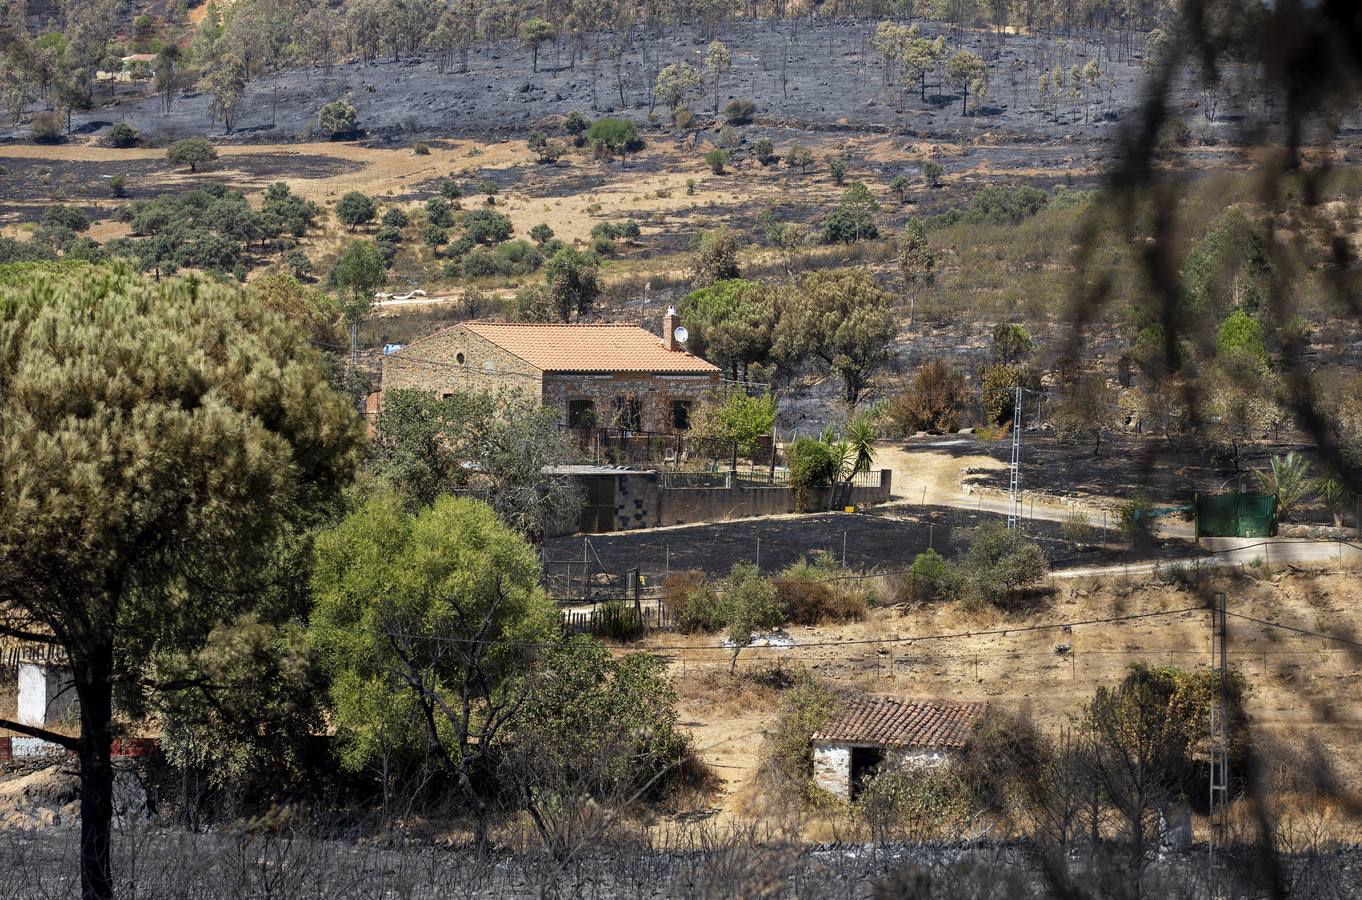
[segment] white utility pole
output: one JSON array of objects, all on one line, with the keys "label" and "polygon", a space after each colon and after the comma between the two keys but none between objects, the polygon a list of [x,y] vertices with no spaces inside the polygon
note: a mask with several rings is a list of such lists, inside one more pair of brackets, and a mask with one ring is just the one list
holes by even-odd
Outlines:
[{"label": "white utility pole", "polygon": [[1023,388],[1018,386],[1015,392],[1014,415],[1013,420],[1011,458],[1009,473],[1010,484],[1009,489],[1011,502],[1007,526],[1009,530],[1019,529],[1021,518],[1021,480],[1020,467],[1022,416],[1022,400]]}]

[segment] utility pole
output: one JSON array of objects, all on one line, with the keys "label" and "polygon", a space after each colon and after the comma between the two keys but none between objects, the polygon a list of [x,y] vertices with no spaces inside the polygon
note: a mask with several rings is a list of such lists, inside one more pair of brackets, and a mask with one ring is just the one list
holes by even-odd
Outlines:
[{"label": "utility pole", "polygon": [[1208,843],[1208,882],[1211,898],[1217,894],[1215,849],[1218,842],[1224,842],[1227,822],[1228,788],[1227,710],[1226,705],[1227,683],[1227,596],[1225,592],[1216,592],[1211,621],[1212,630],[1211,661],[1212,683],[1210,721],[1211,759],[1209,787],[1210,831]]},{"label": "utility pole", "polygon": [[1022,400],[1023,388],[1018,384],[1015,393],[1014,414],[1012,426],[1012,436],[1011,461],[1009,469],[1010,493],[1011,502],[1007,525],[1009,530],[1019,530],[1021,518],[1021,475],[1020,468],[1022,413]]}]

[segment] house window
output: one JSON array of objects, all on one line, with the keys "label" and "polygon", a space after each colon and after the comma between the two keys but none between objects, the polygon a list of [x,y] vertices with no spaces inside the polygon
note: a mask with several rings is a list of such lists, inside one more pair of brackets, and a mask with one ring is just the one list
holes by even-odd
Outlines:
[{"label": "house window", "polygon": [[642,408],[640,400],[636,397],[619,397],[615,398],[616,416],[616,425],[619,429],[629,431],[642,431]]},{"label": "house window", "polygon": [[448,399],[454,396],[454,391],[442,391],[439,397],[443,400]]},{"label": "house window", "polygon": [[584,428],[593,426],[595,422],[594,402],[589,399],[574,399],[568,401],[567,411],[569,427]]},{"label": "house window", "polygon": [[466,360],[465,355],[462,351],[456,353],[456,363],[461,366],[464,365]]},{"label": "house window", "polygon": [[672,423],[673,429],[678,431],[688,429],[690,426],[691,409],[692,405],[691,401],[681,400],[674,400],[672,403]]}]

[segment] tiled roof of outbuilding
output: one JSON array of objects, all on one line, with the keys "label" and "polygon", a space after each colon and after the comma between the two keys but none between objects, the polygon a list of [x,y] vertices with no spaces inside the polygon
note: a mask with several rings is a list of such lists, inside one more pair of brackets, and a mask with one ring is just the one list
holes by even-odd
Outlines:
[{"label": "tiled roof of outbuilding", "polygon": [[984,712],[987,704],[934,701],[915,701],[884,697],[861,696],[852,700],[811,738],[816,743],[839,743],[866,744],[909,749],[964,749],[973,725]]},{"label": "tiled roof of outbuilding", "polygon": [[664,350],[659,338],[639,326],[627,323],[587,324],[543,324],[470,321],[464,324],[469,331],[491,342],[544,372],[628,372],[718,374],[718,367],[683,350]]}]

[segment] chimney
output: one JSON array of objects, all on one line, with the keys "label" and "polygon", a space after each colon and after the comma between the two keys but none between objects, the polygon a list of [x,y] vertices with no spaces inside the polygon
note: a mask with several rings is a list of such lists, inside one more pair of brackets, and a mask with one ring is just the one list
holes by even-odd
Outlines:
[{"label": "chimney", "polygon": [[663,317],[662,342],[663,349],[669,351],[675,351],[679,349],[675,336],[675,330],[677,323],[677,313],[675,307],[668,306],[666,312]]}]

